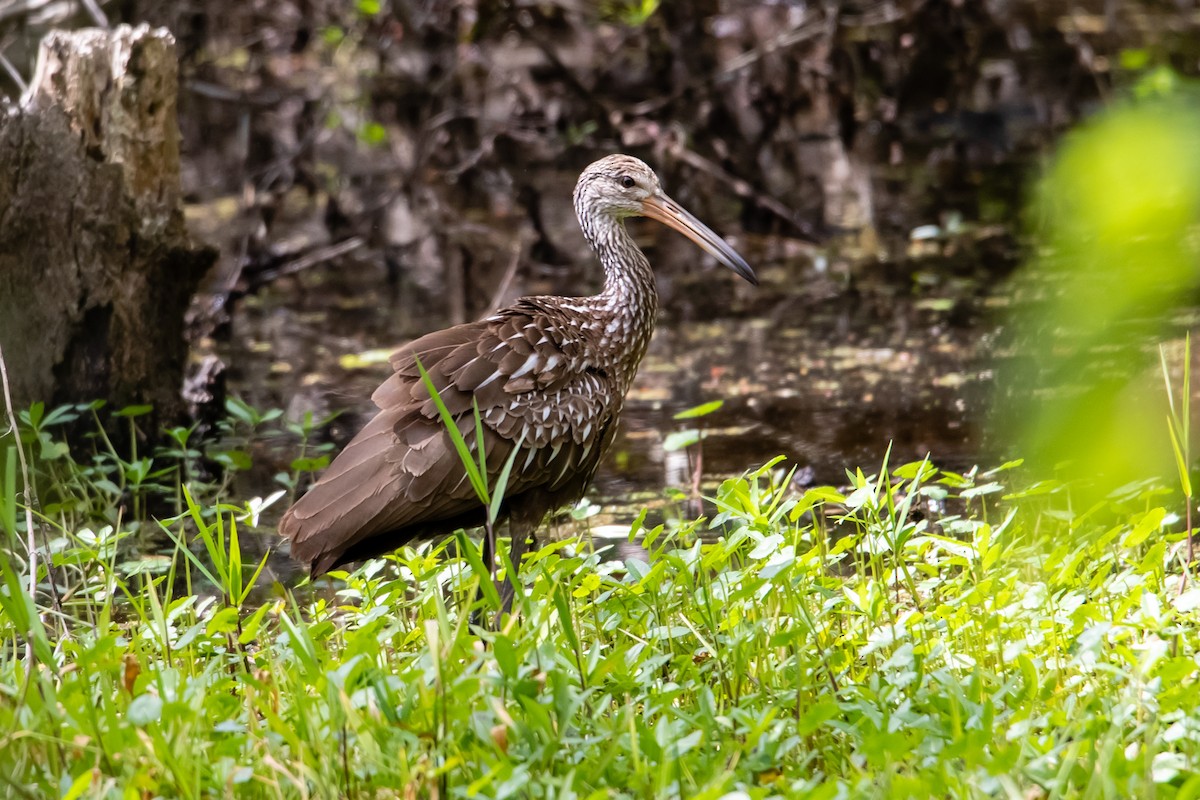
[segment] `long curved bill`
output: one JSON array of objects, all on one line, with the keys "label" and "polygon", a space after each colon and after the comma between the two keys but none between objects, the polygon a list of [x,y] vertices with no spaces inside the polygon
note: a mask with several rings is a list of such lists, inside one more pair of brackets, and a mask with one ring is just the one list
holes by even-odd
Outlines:
[{"label": "long curved bill", "polygon": [[758,285],[758,279],[749,265],[728,243],[703,223],[664,194],[655,194],[645,199],[642,204],[643,212],[647,217],[654,219],[682,233],[727,267],[752,284]]}]

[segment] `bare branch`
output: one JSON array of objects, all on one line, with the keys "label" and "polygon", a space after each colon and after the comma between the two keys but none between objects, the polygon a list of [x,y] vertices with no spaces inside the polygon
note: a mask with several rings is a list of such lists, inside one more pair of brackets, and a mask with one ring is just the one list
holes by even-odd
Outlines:
[{"label": "bare branch", "polygon": [[[26,457],[22,445],[11,393],[6,363],[4,359],[2,347],[0,347],[0,379],[8,420],[12,431],[21,472],[24,501],[26,529],[26,542],[28,553],[28,591],[31,598],[36,596],[37,586],[37,549],[35,539],[35,529],[32,510],[34,499]],[[27,637],[25,654],[27,675],[26,690],[30,682],[35,663],[32,638]]]}]

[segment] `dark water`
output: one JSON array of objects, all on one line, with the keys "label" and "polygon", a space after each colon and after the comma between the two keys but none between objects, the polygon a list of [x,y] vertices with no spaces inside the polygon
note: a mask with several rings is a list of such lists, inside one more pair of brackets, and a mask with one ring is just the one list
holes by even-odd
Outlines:
[{"label": "dark water", "polygon": [[[724,400],[723,408],[703,419],[702,490],[707,493],[720,480],[782,455],[798,468],[798,483],[842,483],[847,469],[876,470],[890,444],[892,465],[933,455],[939,465],[960,470],[988,460],[980,428],[989,394],[988,347],[998,325],[993,308],[1004,303],[994,269],[985,270],[975,256],[862,263],[827,259],[823,254],[764,261],[752,254],[771,246],[739,242],[758,270],[763,284],[753,288],[720,269],[704,269],[662,280],[663,311],[652,345],[626,403],[619,440],[599,472],[589,498],[600,510],[590,523],[628,522],[640,506],[663,507],[670,490],[692,491],[697,452],[664,450],[667,436],[697,423],[674,421],[673,414],[711,400]],[[438,303],[414,286],[392,285],[379,265],[349,261],[321,266],[246,298],[234,314],[232,339],[223,355],[231,367],[230,390],[257,407],[283,407],[291,419],[344,411],[325,434],[340,446],[374,413],[369,395],[388,373],[386,356],[395,346],[448,323]],[[560,290],[552,278],[528,288],[539,293]],[[282,446],[281,460],[295,454]],[[285,459],[271,470],[287,469]]]}]

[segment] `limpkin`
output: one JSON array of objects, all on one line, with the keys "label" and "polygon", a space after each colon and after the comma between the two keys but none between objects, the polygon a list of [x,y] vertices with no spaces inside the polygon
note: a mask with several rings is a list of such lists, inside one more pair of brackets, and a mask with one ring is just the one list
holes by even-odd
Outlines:
[{"label": "limpkin", "polygon": [[[758,284],[752,269],[724,240],[663,193],[658,178],[644,162],[626,155],[612,155],[594,162],[580,175],[573,202],[582,230],[606,271],[603,292],[591,297],[528,296],[484,319],[428,334],[399,349],[390,359],[393,373],[371,396],[380,411],[331,463],[321,478],[283,517],[278,531],[291,542],[292,557],[308,564],[313,577],[344,564],[386,553],[410,542],[484,524],[486,516],[418,366],[418,359],[472,451],[477,453],[475,404],[479,411],[489,487],[518,447],[501,510],[512,532],[511,563],[518,567],[527,542],[548,512],[580,499],[613,440],[624,399],[648,346],[655,320],[658,302],[652,268],[625,228],[624,218],[644,215],[676,229],[746,280]],[[511,582],[506,581],[506,604],[511,601]]]}]

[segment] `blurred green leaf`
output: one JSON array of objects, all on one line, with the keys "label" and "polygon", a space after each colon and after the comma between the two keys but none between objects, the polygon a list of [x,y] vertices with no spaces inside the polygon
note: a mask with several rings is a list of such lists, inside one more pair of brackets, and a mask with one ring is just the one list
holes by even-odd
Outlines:
[{"label": "blurred green leaf", "polygon": [[316,472],[324,469],[330,464],[330,456],[325,455],[317,457],[305,457],[294,459],[290,464],[290,470],[298,472]]},{"label": "blurred green leaf", "polygon": [[219,635],[233,632],[237,629],[238,619],[238,614],[237,610],[231,606],[226,606],[219,610],[209,621],[206,627],[206,632],[210,635]]},{"label": "blurred green leaf", "polygon": [[163,702],[159,696],[147,693],[139,696],[132,701],[127,709],[126,716],[130,723],[139,727],[143,727],[159,720],[162,714]]},{"label": "blurred green leaf", "polygon": [[249,470],[252,466],[253,462],[249,453],[243,450],[232,449],[213,453],[212,459],[228,470],[240,471]]},{"label": "blurred green leaf", "polygon": [[131,405],[114,412],[114,416],[121,417],[127,417],[132,418],[147,415],[154,409],[151,405]]},{"label": "blurred green leaf", "polygon": [[1180,98],[1120,105],[1067,136],[1039,188],[1035,210],[1040,248],[1018,279],[1020,290],[1042,298],[1016,320],[1019,357],[1003,386],[997,404],[1000,440],[1011,441],[1035,472],[1082,481],[1074,491],[1101,497],[1114,487],[1151,475],[1167,475],[1175,461],[1161,413],[1147,414],[1147,409],[1165,408],[1164,397],[1144,378],[1151,365],[1147,344],[1168,337],[1171,314],[1200,283],[1200,256],[1194,229],[1200,216],[1200,108]]},{"label": "blurred green leaf", "polygon": [[381,124],[377,122],[370,122],[365,124],[359,129],[358,136],[361,141],[370,146],[377,146],[386,142],[388,137],[386,128]]},{"label": "blurred green leaf", "polygon": [[688,430],[678,431],[669,434],[664,438],[663,447],[663,451],[672,452],[685,449],[699,442],[701,437],[699,430],[689,429]]},{"label": "blurred green leaf", "polygon": [[692,419],[708,415],[720,409],[723,406],[724,400],[714,400],[688,409],[677,413],[673,415],[673,419],[678,420],[685,420]]},{"label": "blurred green leaf", "polygon": [[1150,58],[1149,52],[1143,48],[1127,48],[1121,50],[1119,54],[1119,64],[1122,69],[1129,70],[1140,70],[1145,68],[1149,64]]}]

